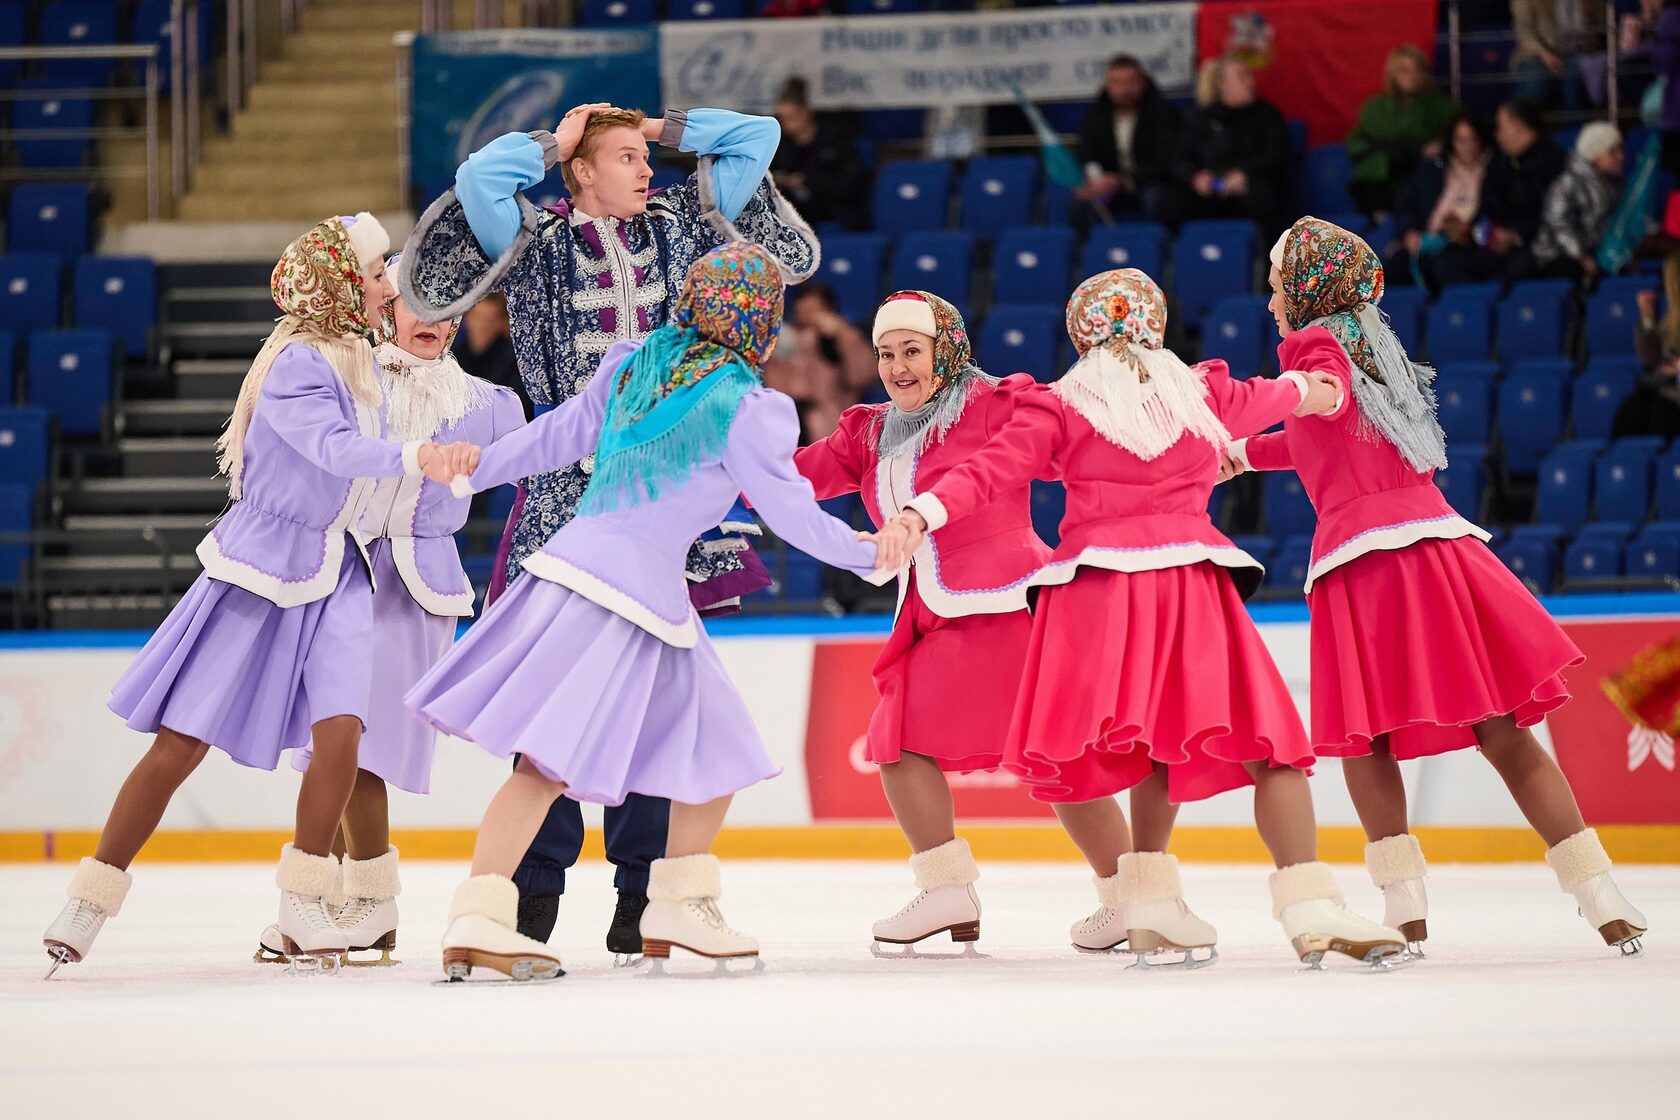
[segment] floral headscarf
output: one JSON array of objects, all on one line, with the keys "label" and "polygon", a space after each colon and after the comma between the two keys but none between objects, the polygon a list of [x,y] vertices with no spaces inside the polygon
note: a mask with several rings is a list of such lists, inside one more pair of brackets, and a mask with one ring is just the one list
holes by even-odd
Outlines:
[{"label": "floral headscarf", "polygon": [[667,324],[650,334],[620,370],[605,415],[590,482],[579,505],[579,514],[591,514],[652,500],[722,454],[742,399],[761,384],[758,366],[772,354],[783,322],[784,280],[778,263],[761,246],[732,241],[704,255],[693,264]]},{"label": "floral headscarf", "polygon": [[1070,299],[1066,314],[1067,330],[1081,359],[1051,387],[1070,407],[1084,417],[1103,438],[1147,461],[1158,457],[1189,433],[1222,449],[1231,441],[1226,429],[1207,403],[1204,376],[1164,347],[1167,303],[1157,283],[1136,268],[1106,271],[1083,282]]},{"label": "floral headscarf", "polygon": [[1377,305],[1384,291],[1384,275],[1378,256],[1363,239],[1331,223],[1310,216],[1298,220],[1274,248],[1273,263],[1280,275],[1286,320],[1294,331],[1315,325],[1328,329],[1350,357],[1362,436],[1388,439],[1415,470],[1442,469],[1447,463],[1443,433],[1435,416],[1434,369],[1412,362]]},{"label": "floral headscarf", "polygon": [[888,405],[877,427],[877,454],[882,461],[893,457],[911,446],[918,454],[936,439],[943,439],[952,426],[959,421],[972,395],[983,385],[996,384],[996,380],[973,363],[971,342],[963,317],[954,305],[933,293],[919,290],[902,290],[887,296],[876,315],[891,314],[894,304],[909,302],[924,303],[931,312],[935,330],[933,336],[933,372],[929,399],[912,412]]},{"label": "floral headscarf", "polygon": [[382,399],[367,338],[372,328],[364,309],[363,254],[382,257],[389,248],[389,237],[374,217],[365,212],[349,218],[331,217],[293,241],[283,252],[271,276],[271,297],[283,313],[247,372],[226,430],[218,441],[218,469],[229,478],[230,498],[242,497],[243,443],[270,368],[281,352],[295,341],[316,347],[360,403],[376,408]]}]

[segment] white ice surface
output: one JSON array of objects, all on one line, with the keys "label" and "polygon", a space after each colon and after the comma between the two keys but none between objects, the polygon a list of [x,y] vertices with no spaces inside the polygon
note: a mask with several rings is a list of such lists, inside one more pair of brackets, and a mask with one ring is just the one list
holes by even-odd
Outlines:
[{"label": "white ice surface", "polygon": [[[337,978],[292,978],[248,958],[276,903],[270,866],[142,864],[124,912],[109,924],[89,958],[45,984],[40,932],[61,906],[70,866],[0,865],[0,1117],[552,1118],[881,1117],[1536,1117],[1648,1118],[1680,1113],[1680,868],[1620,867],[1617,879],[1653,923],[1643,959],[1621,960],[1588,929],[1544,865],[1433,868],[1428,960],[1401,973],[1368,976],[1348,961],[1327,975],[1302,974],[1270,915],[1263,867],[1186,866],[1188,901],[1220,929],[1222,961],[1190,974],[1124,971],[1130,958],[1079,956],[1066,947],[1066,926],[1095,906],[1088,875],[1076,866],[992,864],[983,869],[983,960],[875,961],[867,951],[868,924],[909,899],[909,873],[901,864],[729,862],[723,907],[731,923],[760,937],[769,968],[761,976],[717,981],[650,980],[612,967],[601,943],[613,903],[607,866],[587,863],[575,871],[555,938],[570,975],[549,985],[435,986],[443,919],[461,864],[405,864],[399,968],[352,970]],[[1381,903],[1361,868],[1336,869],[1352,906],[1379,917]]]}]

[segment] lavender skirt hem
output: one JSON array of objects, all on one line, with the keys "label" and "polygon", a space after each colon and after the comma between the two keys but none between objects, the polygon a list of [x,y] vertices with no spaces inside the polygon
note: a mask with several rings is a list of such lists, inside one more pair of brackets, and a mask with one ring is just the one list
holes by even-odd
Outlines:
[{"label": "lavender skirt hem", "polygon": [[632,792],[695,805],[728,795],[781,773],[769,757],[743,701],[704,632],[693,649],[674,648],[619,616],[562,586],[528,574],[509,589],[405,698],[433,729],[470,741],[498,758],[522,754],[553,780],[565,783],[570,798],[618,806]]}]

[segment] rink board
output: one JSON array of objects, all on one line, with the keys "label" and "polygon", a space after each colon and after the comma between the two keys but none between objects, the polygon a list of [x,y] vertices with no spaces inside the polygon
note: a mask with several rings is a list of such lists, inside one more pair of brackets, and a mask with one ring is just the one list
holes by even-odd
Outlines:
[{"label": "rink board", "polygon": [[[711,627],[718,647],[783,775],[739,795],[724,846],[735,854],[768,858],[900,858],[904,852],[872,765],[863,760],[863,735],[875,695],[869,669],[885,637],[887,619],[728,619]],[[110,688],[146,636],[142,634],[0,634],[0,860],[72,859],[89,851],[116,789],[147,741],[104,708]],[[1605,826],[1607,842],[1621,859],[1680,862],[1680,782],[1672,740],[1633,730],[1604,698],[1598,682],[1646,644],[1680,633],[1680,594],[1558,599],[1547,603],[1587,654],[1587,662],[1569,672],[1573,700],[1537,730],[1570,775],[1590,823]],[[269,858],[291,825],[298,777],[242,768],[215,752],[176,797],[148,854],[156,859]],[[1493,773],[1471,750],[1405,766],[1415,827],[1430,832],[1433,858],[1490,861],[1537,858],[1540,849]],[[430,796],[393,793],[392,816],[398,844],[414,856],[461,859],[470,849],[471,830],[506,771],[505,764],[458,740],[440,743]],[[1057,860],[1074,857],[1048,812],[1003,772],[954,777],[955,794],[976,848],[994,858]],[[1251,827],[1250,797],[1236,793],[1183,808],[1179,850],[1208,859],[1244,860],[1264,858]],[[1300,606],[1257,606],[1259,629],[1306,717],[1309,630]],[[1333,759],[1320,763],[1312,786],[1329,856],[1358,859],[1358,824]],[[972,687],[1014,687],[976,665]]]}]

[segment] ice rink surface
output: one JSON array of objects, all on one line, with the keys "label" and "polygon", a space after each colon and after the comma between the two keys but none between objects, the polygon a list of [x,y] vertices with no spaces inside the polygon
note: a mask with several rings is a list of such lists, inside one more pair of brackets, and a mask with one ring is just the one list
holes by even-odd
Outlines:
[{"label": "ice rink surface", "polygon": [[[1680,1114],[1680,867],[1619,867],[1618,882],[1653,923],[1644,958],[1624,961],[1596,938],[1542,864],[1432,867],[1429,959],[1401,972],[1375,976],[1340,958],[1328,974],[1302,974],[1270,913],[1262,866],[1185,866],[1187,900],[1220,930],[1221,962],[1193,973],[1126,971],[1130,957],[1078,955],[1066,946],[1066,926],[1095,907],[1088,873],[1075,865],[985,865],[981,959],[881,961],[868,954],[868,926],[914,893],[903,864],[726,862],[724,911],[732,924],[760,937],[768,967],[758,976],[725,980],[650,979],[612,966],[601,942],[614,902],[606,864],[584,864],[574,873],[555,937],[569,975],[548,985],[434,986],[446,906],[464,865],[412,862],[402,868],[400,967],[303,978],[249,961],[260,929],[276,912],[272,866],[142,864],[123,912],[107,926],[89,959],[45,983],[40,933],[62,904],[70,865],[0,865],[0,1117],[266,1117],[339,1118],[1063,1117],[1654,1117]],[[1353,907],[1380,917],[1380,900],[1361,867],[1336,868]]]}]

